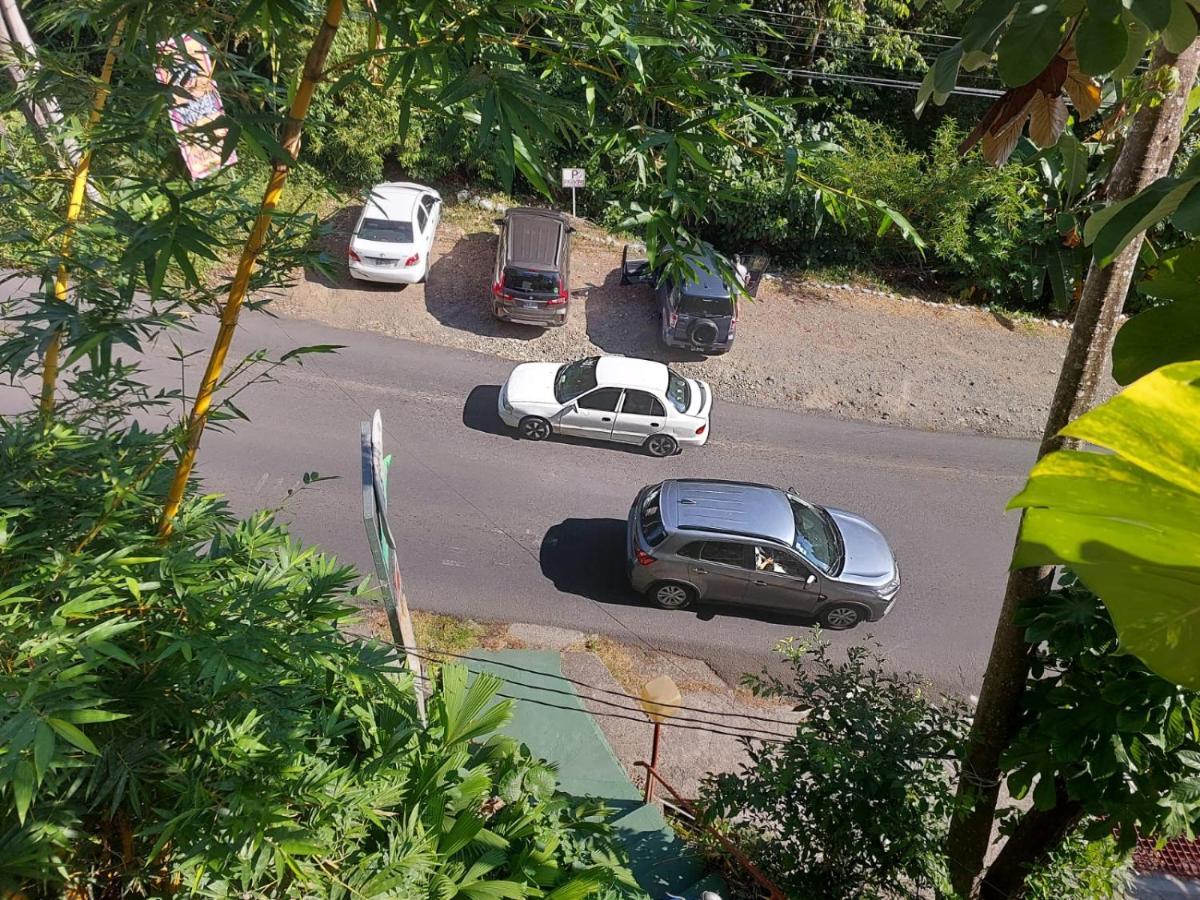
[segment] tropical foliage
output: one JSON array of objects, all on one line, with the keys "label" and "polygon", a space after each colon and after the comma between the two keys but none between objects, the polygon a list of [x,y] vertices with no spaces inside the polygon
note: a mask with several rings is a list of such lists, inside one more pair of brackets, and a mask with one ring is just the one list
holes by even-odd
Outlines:
[{"label": "tropical foliage", "polygon": [[1121,653],[1113,618],[1091,591],[1069,574],[1059,589],[1024,611],[1019,621],[1036,652],[1018,734],[1005,758],[1009,790],[1017,799],[1032,795],[1034,814],[1068,806],[1074,821],[1085,823],[1088,838],[1101,839],[1116,833],[1120,848],[1127,853],[1139,837],[1165,838],[1194,834],[1200,823],[1200,691],[1183,687],[1154,673],[1134,655]]},{"label": "tropical foliage", "polygon": [[818,633],[811,641],[787,641],[777,648],[789,667],[787,679],[766,675],[745,679],[756,694],[791,704],[802,715],[794,736],[784,744],[751,744],[749,761],[737,771],[709,776],[701,788],[701,801],[708,819],[725,823],[762,868],[789,896],[830,898],[890,896],[913,885],[943,889],[947,880],[940,846],[954,796],[949,764],[966,733],[969,712],[960,700],[936,697],[917,675],[890,672],[877,648],[858,644],[847,649],[845,660],[837,659]]},{"label": "tropical foliage", "polygon": [[0,883],[6,890],[159,896],[182,890],[194,896],[375,896],[493,898],[539,895],[582,897],[629,883],[599,805],[559,795],[553,770],[495,731],[509,716],[509,703],[496,701],[497,681],[445,665],[429,702],[429,728],[416,721],[413,680],[387,648],[347,640],[339,630],[355,613],[356,577],[352,570],[294,542],[267,512],[236,522],[217,499],[193,500],[171,543],[159,544],[155,532],[170,445],[170,434],[83,424],[45,428],[32,416],[4,417],[0,453],[0,659]]},{"label": "tropical foliage", "polygon": [[1140,657],[1154,671],[1181,684],[1200,689],[1200,660],[1192,650],[1200,636],[1200,367],[1200,362],[1169,364],[1140,379],[1111,400],[1071,422],[1062,434],[1107,449],[1111,454],[1068,449],[1047,455],[1031,471],[1028,484],[1010,505],[1026,509],[1014,563],[1017,567],[1064,562],[1107,604],[1124,650]]}]

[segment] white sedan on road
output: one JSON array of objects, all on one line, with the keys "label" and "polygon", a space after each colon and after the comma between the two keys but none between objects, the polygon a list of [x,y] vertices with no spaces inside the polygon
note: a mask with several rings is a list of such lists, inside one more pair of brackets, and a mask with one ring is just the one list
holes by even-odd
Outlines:
[{"label": "white sedan on road", "polygon": [[387,182],[375,186],[370,191],[350,239],[348,250],[348,269],[353,278],[370,281],[406,284],[422,283],[427,279],[436,229],[440,220],[442,201],[438,192],[429,187],[407,182]]},{"label": "white sedan on road", "polygon": [[654,457],[667,457],[677,452],[681,446],[702,446],[709,437],[709,417],[713,398],[711,388],[703,381],[682,377],[660,362],[620,357],[592,357],[565,364],[529,363],[516,366],[499,392],[498,416],[524,438],[540,442],[554,433],[642,446]]}]

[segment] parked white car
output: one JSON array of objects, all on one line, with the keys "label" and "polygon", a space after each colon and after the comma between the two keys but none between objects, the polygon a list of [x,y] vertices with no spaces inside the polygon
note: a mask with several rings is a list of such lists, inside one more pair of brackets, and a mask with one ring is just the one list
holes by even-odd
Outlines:
[{"label": "parked white car", "polygon": [[668,457],[684,446],[702,446],[710,435],[709,418],[714,395],[706,382],[681,376],[659,362],[621,357],[592,357],[565,364],[529,363],[516,366],[499,392],[498,416],[524,438],[539,441],[558,434],[643,446],[652,456]]},{"label": "parked white car", "polygon": [[404,182],[386,182],[371,188],[351,237],[348,249],[348,266],[351,277],[369,281],[406,284],[424,282],[428,276],[434,239],[441,213],[442,199],[436,190],[419,184]]}]

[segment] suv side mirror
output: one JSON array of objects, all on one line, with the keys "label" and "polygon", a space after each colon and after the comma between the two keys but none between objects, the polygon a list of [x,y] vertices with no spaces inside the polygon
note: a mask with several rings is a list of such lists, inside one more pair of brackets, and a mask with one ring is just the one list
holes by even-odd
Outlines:
[{"label": "suv side mirror", "polygon": [[495,225],[501,226],[505,224],[505,218],[497,218],[493,220]]},{"label": "suv side mirror", "polygon": [[620,285],[649,283],[653,282],[653,273],[647,258],[629,258],[629,245],[624,245],[622,253]]}]

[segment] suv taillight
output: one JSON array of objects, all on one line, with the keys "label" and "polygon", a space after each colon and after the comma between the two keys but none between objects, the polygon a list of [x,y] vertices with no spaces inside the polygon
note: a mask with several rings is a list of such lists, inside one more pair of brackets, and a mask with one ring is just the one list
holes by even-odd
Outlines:
[{"label": "suv taillight", "polygon": [[362,262],[360,255],[352,248],[348,248],[348,257],[350,261],[357,262]]},{"label": "suv taillight", "polygon": [[507,300],[511,300],[511,295],[505,292],[505,275],[502,273],[499,280],[492,287],[492,292],[495,297],[499,299]]},{"label": "suv taillight", "polygon": [[672,311],[668,315],[668,321],[669,327],[674,328],[677,324],[680,315],[676,312]]},{"label": "suv taillight", "polygon": [[638,564],[644,566],[648,566],[656,562],[655,558],[639,548],[635,550],[635,558]]},{"label": "suv taillight", "polygon": [[558,293],[547,301],[548,306],[555,306],[566,305],[568,298],[568,293],[562,279],[558,280]]}]

